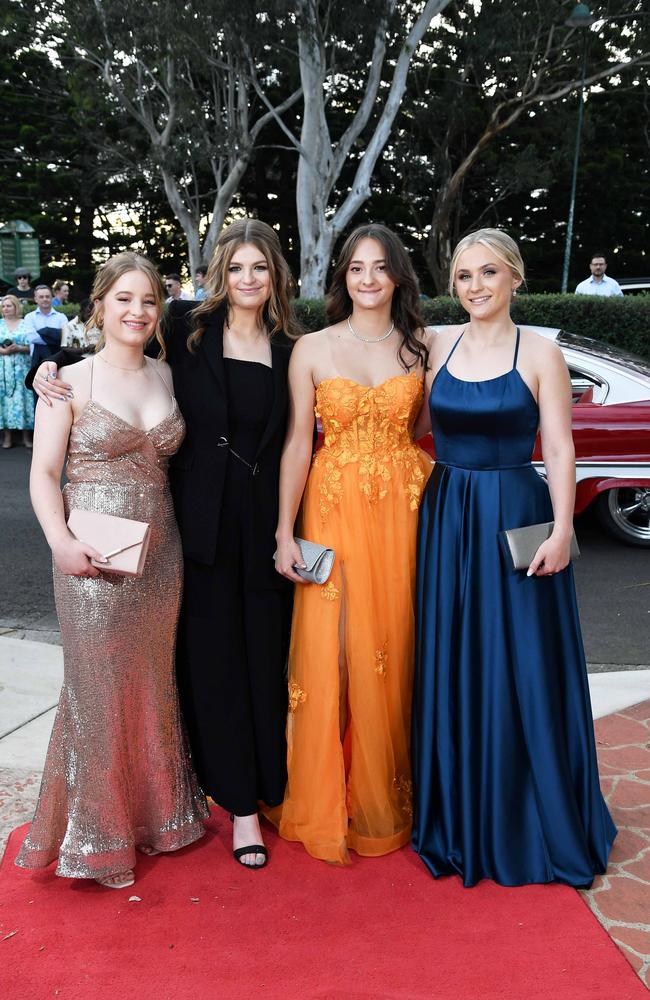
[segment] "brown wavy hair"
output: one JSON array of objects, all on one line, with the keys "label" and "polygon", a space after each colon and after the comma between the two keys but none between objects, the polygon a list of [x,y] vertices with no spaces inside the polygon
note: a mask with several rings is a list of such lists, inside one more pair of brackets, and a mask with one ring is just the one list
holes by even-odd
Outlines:
[{"label": "brown wavy hair", "polygon": [[396,284],[391,303],[391,317],[402,340],[397,354],[401,365],[407,372],[419,362],[427,369],[429,352],[421,338],[425,324],[420,309],[420,293],[418,280],[407,252],[397,235],[382,224],[365,224],[355,228],[345,241],[341,249],[326,298],[327,319],[332,324],[343,321],[350,316],[353,304],[347,289],[346,276],[356,248],[360,241],[367,238],[376,240],[383,247],[387,272],[392,281]]},{"label": "brown wavy hair", "polygon": [[[83,328],[87,331],[94,327],[103,330],[103,309],[102,300],[117,280],[130,271],[142,271],[149,279],[156,302],[158,318],[154,334],[160,348],[159,359],[165,359],[165,346],[161,328],[161,318],[163,313],[165,300],[165,287],[160,274],[155,266],[148,258],[130,251],[125,251],[112,256],[97,272],[90,295],[93,305],[92,313]],[[101,350],[105,343],[103,331],[96,342],[95,352]]]},{"label": "brown wavy hair", "polygon": [[220,308],[226,308],[226,323],[229,317],[228,288],[228,269],[234,253],[243,245],[253,244],[265,258],[269,269],[270,295],[263,307],[262,318],[270,339],[283,332],[293,339],[300,335],[302,331],[294,315],[290,302],[295,286],[276,231],[264,222],[254,219],[247,218],[233,222],[221,232],[208,268],[204,285],[207,297],[192,311],[193,329],[186,342],[191,352],[200,341],[205,331],[205,318]]}]

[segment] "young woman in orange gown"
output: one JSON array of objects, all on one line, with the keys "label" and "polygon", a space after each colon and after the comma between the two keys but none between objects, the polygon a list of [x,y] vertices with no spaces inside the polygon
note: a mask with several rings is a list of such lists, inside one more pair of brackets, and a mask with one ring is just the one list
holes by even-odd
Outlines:
[{"label": "young woman in orange gown", "polygon": [[[301,841],[312,856],[333,862],[348,863],[350,849],[367,856],[384,855],[408,842],[411,828],[410,715],[413,663],[415,543],[418,505],[431,468],[430,460],[413,441],[413,428],[422,404],[422,383],[428,355],[418,304],[418,284],[407,254],[397,237],[383,226],[369,225],[357,228],[344,244],[328,298],[329,327],[299,340],[289,365],[290,421],[281,467],[276,569],[297,584],[289,664],[288,783],[283,806],[270,813],[284,838]],[[335,549],[335,566],[326,585],[305,584],[292,568],[302,560],[293,534]],[[311,462],[314,411],[323,423],[324,443]]]}]

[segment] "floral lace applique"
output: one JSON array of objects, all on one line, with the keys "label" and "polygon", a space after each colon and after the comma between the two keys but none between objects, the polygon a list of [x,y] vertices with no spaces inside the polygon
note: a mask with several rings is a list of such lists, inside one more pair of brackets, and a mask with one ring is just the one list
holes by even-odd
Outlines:
[{"label": "floral lace applique", "polygon": [[334,601],[339,598],[340,592],[331,580],[330,580],[320,588],[320,596],[326,600],[330,601]]},{"label": "floral lace applique", "polygon": [[289,711],[293,713],[297,710],[298,706],[306,701],[307,697],[307,693],[296,683],[294,681],[290,681],[288,686],[289,694]]},{"label": "floral lace applique", "polygon": [[422,401],[422,380],[417,372],[395,376],[376,387],[367,387],[345,378],[328,379],[321,382],[316,391],[316,416],[322,420],[324,443],[314,459],[313,468],[319,471],[319,503],[323,522],[332,507],[340,502],[343,492],[343,469],[354,462],[358,467],[359,489],[371,505],[386,498],[393,482],[408,499],[410,510],[417,510],[426,481],[421,451],[412,441],[412,426]]},{"label": "floral lace applique", "polygon": [[375,665],[374,670],[382,679],[386,679],[386,672],[388,659],[387,644],[385,641],[383,645],[380,649],[375,651]]},{"label": "floral lace applique", "polygon": [[411,780],[402,775],[396,775],[393,781],[393,787],[397,790],[400,808],[404,814],[410,818],[413,814],[412,797],[412,792],[413,788]]}]

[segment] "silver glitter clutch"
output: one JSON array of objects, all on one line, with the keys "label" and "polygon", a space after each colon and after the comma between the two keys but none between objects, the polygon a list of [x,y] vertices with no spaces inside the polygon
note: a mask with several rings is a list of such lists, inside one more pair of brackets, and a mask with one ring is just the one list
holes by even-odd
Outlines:
[{"label": "silver glitter clutch", "polygon": [[[325,583],[329,577],[334,563],[335,555],[333,550],[317,543],[311,542],[295,536],[294,541],[299,545],[303,561],[306,565],[305,569],[296,565],[293,570],[305,581],[321,585]],[[278,554],[276,550],[274,557]]]},{"label": "silver glitter clutch", "polygon": [[[548,522],[503,531],[499,533],[499,540],[514,570],[527,570],[541,544],[549,538],[554,528],[554,521]],[[580,556],[580,552],[574,531],[571,540],[571,560],[575,560]]]}]

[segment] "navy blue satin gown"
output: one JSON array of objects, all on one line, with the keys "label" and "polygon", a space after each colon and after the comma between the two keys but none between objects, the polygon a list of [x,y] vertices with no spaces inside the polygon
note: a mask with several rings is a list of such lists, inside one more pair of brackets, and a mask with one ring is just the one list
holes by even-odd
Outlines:
[{"label": "navy blue satin gown", "polygon": [[537,578],[509,569],[497,539],[501,530],[553,520],[549,489],[530,463],[539,420],[538,405],[517,369],[519,329],[512,370],[501,376],[478,382],[459,380],[443,365],[433,381],[429,402],[437,460],[420,509],[418,544],[416,658],[413,723],[414,847],[434,876],[458,874],[467,887],[486,877],[506,886],[557,881],[575,886],[589,886],[595,874],[604,872],[616,831],[600,791],[585,660],[571,565],[556,575]]}]

